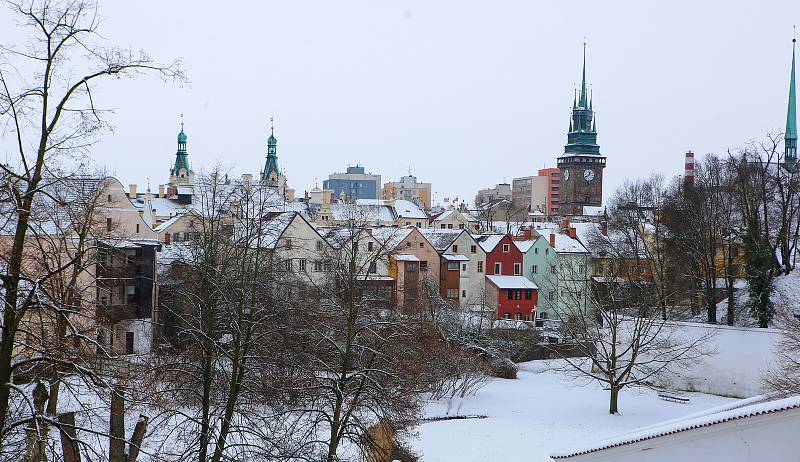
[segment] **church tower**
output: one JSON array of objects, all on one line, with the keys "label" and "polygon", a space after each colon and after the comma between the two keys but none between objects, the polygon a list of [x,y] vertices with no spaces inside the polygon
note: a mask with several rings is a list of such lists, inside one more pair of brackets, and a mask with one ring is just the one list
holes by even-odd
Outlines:
[{"label": "church tower", "polygon": [[271,120],[270,135],[267,141],[267,156],[265,165],[260,177],[261,184],[271,187],[277,188],[280,194],[284,195],[286,191],[286,179],[279,167],[277,153],[277,140],[274,135],[274,125],[272,117]]},{"label": "church tower", "polygon": [[792,60],[790,78],[789,97],[787,113],[787,118],[785,134],[785,153],[784,160],[787,170],[792,171],[796,168],[797,156],[797,119],[796,100],[795,77],[795,47],[796,39],[793,38]]},{"label": "church tower", "polygon": [[606,157],[601,155],[597,139],[596,124],[592,104],[592,98],[587,91],[586,72],[586,43],[584,43],[583,56],[583,69],[580,93],[575,95],[569,127],[568,136],[568,141],[563,154],[556,160],[560,171],[560,201],[559,215],[564,216],[583,215],[583,206],[602,206],[602,190],[603,170],[606,164]]},{"label": "church tower", "polygon": [[184,132],[184,124],[182,120],[181,125],[181,130],[177,137],[178,147],[173,165],[170,169],[170,180],[168,193],[168,197],[175,198],[178,196],[191,197],[193,187],[195,180],[195,173],[191,168],[188,160],[187,143],[187,136]]}]

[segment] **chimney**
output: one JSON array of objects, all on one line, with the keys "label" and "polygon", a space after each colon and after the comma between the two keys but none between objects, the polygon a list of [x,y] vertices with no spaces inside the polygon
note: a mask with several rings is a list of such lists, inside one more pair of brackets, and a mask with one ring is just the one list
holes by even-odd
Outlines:
[{"label": "chimney", "polygon": [[555,243],[556,237],[555,233],[550,232],[550,240],[549,238],[550,245],[551,247],[555,248]]},{"label": "chimney", "polygon": [[602,235],[607,236],[608,234],[608,223],[607,219],[605,219],[600,222],[600,231]]},{"label": "chimney", "polygon": [[166,197],[165,196],[165,187],[162,183],[162,185],[159,185],[159,190],[158,194],[160,198]]},{"label": "chimney", "polygon": [[137,195],[137,185],[135,184],[129,184],[129,198],[132,199],[136,199]]},{"label": "chimney", "polygon": [[695,164],[694,153],[691,151],[687,151],[685,155],[685,163],[684,184],[689,187],[694,187],[694,176]]},{"label": "chimney", "polygon": [[530,227],[524,227],[522,236],[527,239],[530,239],[532,236],[532,231]]}]

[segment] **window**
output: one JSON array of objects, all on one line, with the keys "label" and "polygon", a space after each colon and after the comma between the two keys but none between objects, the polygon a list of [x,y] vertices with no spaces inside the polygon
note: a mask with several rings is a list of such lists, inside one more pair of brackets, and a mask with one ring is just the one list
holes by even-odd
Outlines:
[{"label": "window", "polygon": [[459,229],[463,230],[464,228],[465,230],[465,225],[463,224],[459,224]]},{"label": "window", "polygon": [[447,227],[448,229],[452,229],[453,227],[453,225],[452,224],[448,224]]},{"label": "window", "polygon": [[454,298],[458,298],[458,289],[452,288],[448,288],[447,291],[447,298],[451,298],[450,299]]},{"label": "window", "polygon": [[458,251],[458,245],[455,245],[455,243],[452,247],[454,253],[457,253]]},{"label": "window", "polygon": [[550,291],[548,294],[547,299],[548,297],[548,301],[554,301],[555,299],[555,291]]},{"label": "window", "polygon": [[183,240],[185,241],[189,241],[190,239],[189,232],[183,232]]},{"label": "window", "polygon": [[373,273],[373,274],[377,272],[377,267],[376,262],[371,262],[369,265],[368,269],[368,273]]},{"label": "window", "polygon": [[514,275],[520,275],[521,273],[521,264],[519,263],[514,263]]},{"label": "window", "polygon": [[465,263],[463,264],[462,265],[462,271],[465,271],[466,273],[467,269],[467,264]]},{"label": "window", "polygon": [[107,202],[112,202],[112,198],[111,194],[108,194],[107,197]]},{"label": "window", "polygon": [[407,247],[411,247],[411,242],[407,242]]},{"label": "window", "polygon": [[549,250],[551,249],[547,248],[545,250],[545,254],[548,255],[549,255]]},{"label": "window", "polygon": [[126,343],[125,341],[126,354],[133,354],[134,352],[134,333],[132,332],[126,332]]},{"label": "window", "polygon": [[547,312],[543,312],[539,313],[539,318],[542,319],[548,319],[548,315],[549,316]]},{"label": "window", "polygon": [[503,244],[503,248],[502,249],[503,253],[509,253],[510,249],[510,245],[508,244]]},{"label": "window", "polygon": [[314,263],[314,271],[318,272],[322,271],[323,266],[321,261],[319,260],[315,260]]},{"label": "window", "polygon": [[525,293],[525,299],[527,300],[531,300],[532,298],[532,290],[526,290]]},{"label": "window", "polygon": [[405,224],[407,226],[411,224],[411,223],[410,221],[406,221]]},{"label": "window", "polygon": [[285,262],[285,267],[286,271],[292,271],[293,268],[292,261],[291,259],[287,259]]},{"label": "window", "polygon": [[172,234],[172,241],[176,243],[180,241],[180,233],[176,233],[178,232]]},{"label": "window", "polygon": [[417,272],[417,266],[415,262],[407,262],[405,265],[406,271],[409,272]]},{"label": "window", "polygon": [[421,222],[416,222],[416,227],[420,228],[421,226]]},{"label": "window", "polygon": [[521,313],[515,313],[515,320],[519,321],[520,319],[521,321],[522,317]]},{"label": "window", "polygon": [[534,274],[538,274],[538,265],[532,265],[531,269],[531,273]]},{"label": "window", "polygon": [[478,261],[477,264],[477,271],[478,273],[482,273],[483,271],[483,261]]},{"label": "window", "polygon": [[538,248],[534,248],[534,254],[538,254],[538,250],[539,250]]},{"label": "window", "polygon": [[531,316],[530,314],[526,314],[524,318],[526,322],[532,321],[531,320]]},{"label": "window", "polygon": [[323,249],[323,242],[321,241],[317,241],[316,244],[316,250],[318,251],[322,251]]},{"label": "window", "polygon": [[288,249],[292,249],[292,240],[290,239],[286,239],[286,248]]},{"label": "window", "polygon": [[447,270],[450,271],[458,271],[459,269],[459,264],[456,262],[448,262],[447,265]]},{"label": "window", "polygon": [[373,251],[374,245],[375,244],[371,241],[368,241],[367,247],[368,251]]},{"label": "window", "polygon": [[503,314],[503,318],[505,319],[509,319],[511,318],[510,313],[507,312]]},{"label": "window", "polygon": [[112,219],[111,217],[107,217],[106,222],[106,227],[107,231],[111,231],[112,229],[113,224]]},{"label": "window", "polygon": [[494,274],[499,275],[501,272],[501,263],[497,262],[494,265]]},{"label": "window", "polygon": [[506,290],[507,298],[509,300],[513,300],[513,290],[509,289]]},{"label": "window", "polygon": [[299,259],[298,262],[299,271],[304,272],[306,271],[306,260],[304,259]]},{"label": "window", "polygon": [[522,298],[522,291],[520,290],[515,290],[514,293],[514,299],[517,300],[521,300]]},{"label": "window", "polygon": [[442,229],[446,229],[446,225],[445,224],[441,224],[440,227]]},{"label": "window", "polygon": [[422,242],[420,242],[419,245],[420,248],[423,248],[424,247],[424,243]]},{"label": "window", "polygon": [[428,262],[426,261],[421,261],[420,264],[420,271],[426,272],[428,269]]},{"label": "window", "polygon": [[556,266],[552,265],[550,267],[550,271],[552,274],[556,274]]},{"label": "window", "polygon": [[470,252],[473,254],[475,254],[477,251],[477,247],[476,245],[472,245],[470,248]]},{"label": "window", "polygon": [[140,231],[140,224],[137,223],[136,226],[136,231],[134,232],[139,233]]},{"label": "window", "polygon": [[582,274],[586,272],[586,268],[585,265],[580,265],[579,264],[578,269],[579,274]]},{"label": "window", "polygon": [[462,298],[466,298],[467,297],[466,290],[462,290]]}]

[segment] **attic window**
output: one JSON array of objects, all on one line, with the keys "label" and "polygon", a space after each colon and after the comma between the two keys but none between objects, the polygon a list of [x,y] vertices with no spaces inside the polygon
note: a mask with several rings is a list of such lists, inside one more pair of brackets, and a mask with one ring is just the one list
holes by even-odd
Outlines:
[{"label": "attic window", "polygon": [[111,194],[108,194],[107,197],[107,202],[112,202],[112,198]]},{"label": "attic window", "polygon": [[508,253],[510,250],[510,245],[508,244],[503,244],[503,253]]}]

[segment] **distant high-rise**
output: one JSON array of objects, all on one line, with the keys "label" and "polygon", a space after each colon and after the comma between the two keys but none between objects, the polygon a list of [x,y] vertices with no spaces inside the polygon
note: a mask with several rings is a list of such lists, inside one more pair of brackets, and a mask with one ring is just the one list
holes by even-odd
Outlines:
[{"label": "distant high-rise", "polygon": [[587,89],[586,74],[586,44],[584,43],[583,73],[580,94],[575,96],[569,127],[568,142],[563,153],[557,161],[560,172],[560,183],[559,212],[561,216],[582,215],[584,206],[602,206],[602,190],[603,170],[606,164],[606,157],[601,155],[597,140],[596,123],[592,106],[592,98]]},{"label": "distant high-rise", "polygon": [[328,180],[323,181],[323,189],[333,191],[333,197],[335,201],[341,199],[347,202],[353,202],[358,199],[378,199],[381,186],[381,176],[369,173],[365,173],[364,167],[359,165],[348,166],[345,173],[334,173],[329,176]]}]

